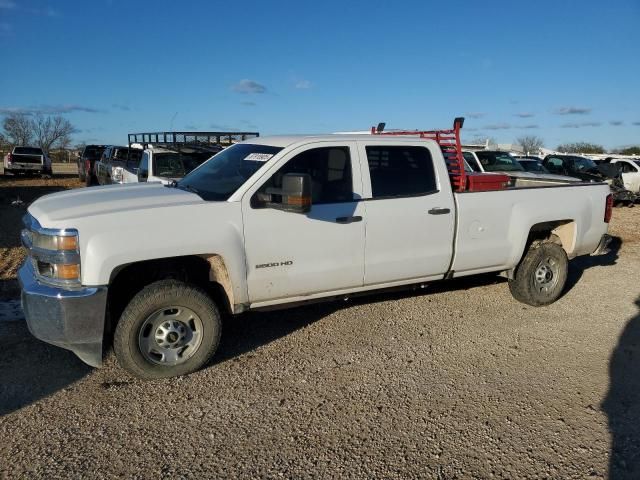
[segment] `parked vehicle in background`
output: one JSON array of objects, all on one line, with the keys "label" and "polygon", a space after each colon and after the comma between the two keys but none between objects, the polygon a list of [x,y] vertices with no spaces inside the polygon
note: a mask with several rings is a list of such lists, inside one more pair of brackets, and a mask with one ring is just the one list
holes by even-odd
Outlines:
[{"label": "parked vehicle in background", "polygon": [[543,165],[541,159],[535,159],[528,157],[515,157],[520,165],[524,168],[525,171],[534,173],[549,174],[550,172]]},{"label": "parked vehicle in background", "polygon": [[315,300],[343,298],[359,293],[490,272],[505,276],[514,299],[533,306],[548,305],[560,297],[567,279],[570,257],[606,253],[611,202],[607,184],[538,181],[545,189],[510,187],[508,174],[466,173],[459,145],[460,118],[452,130],[403,134],[293,136],[254,138],[225,149],[178,182],[166,186],[158,183],[64,192],[43,197],[29,206],[22,238],[30,256],[18,272],[29,330],[38,338],[69,349],[90,365],[99,366],[111,337],[119,364],[136,376],[149,379],[187,374],[205,365],[216,352],[222,331],[221,314],[288,306]]},{"label": "parked vehicle in background", "polygon": [[152,182],[156,182],[169,183],[181,179],[194,169],[223,149],[221,146],[212,146],[202,149],[196,149],[189,147],[183,148],[179,147],[171,149],[149,145],[141,154],[141,159],[137,169],[133,170],[129,169],[123,172],[123,183]]},{"label": "parked vehicle in background", "polygon": [[98,185],[106,185],[116,183],[124,183],[125,171],[134,171],[138,168],[142,154],[142,150],[137,148],[131,148],[124,146],[108,146],[103,152],[99,160],[95,164],[96,177]]},{"label": "parked vehicle in background", "polygon": [[640,159],[613,159],[609,162],[616,166],[622,177],[625,188],[637,194],[640,193]]},{"label": "parked vehicle in background", "polygon": [[4,158],[4,172],[16,174],[33,174],[37,173],[45,175],[52,175],[52,167],[51,160],[48,156],[40,147],[16,146]]},{"label": "parked vehicle in background", "polygon": [[224,148],[236,142],[260,136],[258,132],[153,132],[129,134],[129,147],[138,147],[143,149],[139,165],[135,168],[126,168],[123,173],[123,183],[154,182],[170,183],[180,179]]},{"label": "parked vehicle in background", "polygon": [[78,174],[80,180],[85,182],[87,186],[95,185],[97,182],[95,175],[95,164],[100,158],[103,152],[107,147],[107,145],[86,145],[78,159]]},{"label": "parked vehicle in background", "polygon": [[545,157],[543,164],[549,171],[562,175],[569,175],[581,179],[582,181],[599,182],[606,181],[610,186],[615,205],[624,204],[631,206],[638,200],[638,196],[633,192],[625,188],[621,174],[615,166],[610,163],[604,163],[597,164],[592,160],[588,158],[576,155],[551,154]]},{"label": "parked vehicle in background", "polygon": [[513,179],[517,179],[524,183],[528,180],[536,181],[542,179],[550,181],[559,181],[563,182],[572,181],[579,181],[578,179],[560,175],[555,175],[550,173],[526,171],[524,167],[508,152],[489,150],[478,150],[474,151],[464,151],[463,154],[466,161],[475,172],[481,172],[508,173]]}]

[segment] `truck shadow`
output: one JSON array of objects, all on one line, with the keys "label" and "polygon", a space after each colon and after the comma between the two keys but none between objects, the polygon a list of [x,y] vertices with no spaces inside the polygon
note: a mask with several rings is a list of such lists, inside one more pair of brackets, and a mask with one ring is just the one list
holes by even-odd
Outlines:
[{"label": "truck shadow", "polygon": [[0,416],[10,413],[67,387],[84,377],[90,372],[91,368],[79,360],[72,352],[52,346],[38,340],[31,336],[24,321],[0,322]]},{"label": "truck shadow", "polygon": [[619,252],[622,245],[622,238],[613,236],[609,246],[609,251],[606,255],[592,256],[580,256],[570,261],[570,266],[563,296],[577,285],[585,271],[590,268],[598,266],[611,266],[616,264],[619,257]]},{"label": "truck shadow", "polygon": [[447,291],[467,289],[505,282],[505,280],[493,274],[485,274],[453,280],[432,283],[426,289],[414,288],[405,288],[360,296],[352,298],[347,301],[338,300],[322,303],[317,303],[276,311],[251,312],[232,318],[227,318],[224,323],[220,347],[211,365],[234,359],[316,322],[347,306],[357,304],[369,304],[414,297]]},{"label": "truck shadow", "polygon": [[[638,420],[640,413],[640,310],[625,325],[610,359],[609,366],[609,390],[601,406],[608,418],[609,429],[611,436],[611,448],[609,460],[609,479],[640,479],[640,424]],[[640,309],[640,296],[635,302],[636,306]]]}]

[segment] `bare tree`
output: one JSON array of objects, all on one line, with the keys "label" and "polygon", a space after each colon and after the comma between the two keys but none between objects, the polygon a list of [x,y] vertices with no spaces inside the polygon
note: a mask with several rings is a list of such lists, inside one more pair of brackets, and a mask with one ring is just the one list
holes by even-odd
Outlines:
[{"label": "bare tree", "polygon": [[76,130],[68,120],[61,116],[44,116],[38,113],[32,121],[32,127],[37,145],[41,147],[45,152],[49,152],[52,146],[56,145],[63,146],[68,146],[70,143],[70,137]]},{"label": "bare tree", "polygon": [[11,113],[4,118],[2,126],[6,136],[10,143],[21,146],[27,145],[31,142],[33,135],[32,123],[30,119],[26,114],[20,113]]},{"label": "bare tree", "polygon": [[516,139],[516,143],[521,146],[523,150],[526,155],[533,154],[538,154],[540,149],[544,146],[543,140],[539,137],[531,135],[532,136],[523,136]]},{"label": "bare tree", "polygon": [[495,145],[497,144],[497,140],[493,137],[489,136],[484,136],[480,135],[475,137],[471,140],[471,143],[475,145]]}]

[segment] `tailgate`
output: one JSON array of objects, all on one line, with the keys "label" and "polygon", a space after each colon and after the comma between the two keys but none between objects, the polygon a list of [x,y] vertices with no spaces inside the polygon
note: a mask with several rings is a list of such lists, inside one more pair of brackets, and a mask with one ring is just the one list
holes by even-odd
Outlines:
[{"label": "tailgate", "polygon": [[43,155],[15,154],[12,154],[12,163],[36,164],[43,164]]}]

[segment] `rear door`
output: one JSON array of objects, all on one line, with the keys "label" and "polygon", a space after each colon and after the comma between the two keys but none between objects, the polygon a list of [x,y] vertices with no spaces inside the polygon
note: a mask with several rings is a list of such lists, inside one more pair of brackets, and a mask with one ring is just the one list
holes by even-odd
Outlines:
[{"label": "rear door", "polygon": [[[252,304],[294,297],[305,297],[362,286],[364,271],[364,205],[359,200],[362,195],[362,184],[355,142],[315,142],[299,147],[283,157],[261,180],[244,195],[242,203],[249,297]],[[312,208],[308,214],[288,212],[265,207],[262,200],[269,190],[280,188],[282,176],[287,173],[309,174],[312,179]]]},{"label": "rear door", "polygon": [[362,167],[366,209],[365,285],[371,285],[431,278],[440,278],[447,272],[452,258],[455,214],[453,196],[442,154],[435,144],[424,142],[405,142],[393,143],[373,139],[359,142],[359,152],[363,162]]}]

